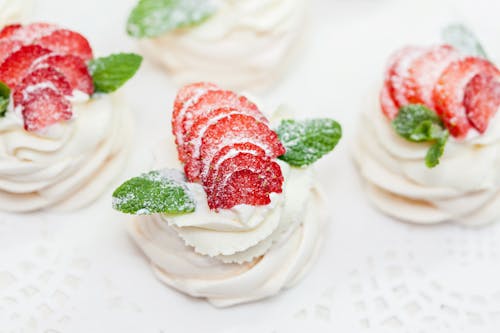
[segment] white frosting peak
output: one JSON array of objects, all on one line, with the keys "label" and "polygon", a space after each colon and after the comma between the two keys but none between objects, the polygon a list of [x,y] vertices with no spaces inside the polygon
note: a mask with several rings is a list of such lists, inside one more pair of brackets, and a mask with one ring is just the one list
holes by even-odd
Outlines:
[{"label": "white frosting peak", "polygon": [[273,82],[282,71],[294,48],[298,44],[297,40],[304,30],[304,21],[307,10],[307,0],[263,0],[259,1],[249,0],[217,0],[217,13],[205,22],[196,27],[170,32],[158,38],[144,40],[142,44],[143,50],[170,72],[176,82],[181,85],[197,81],[210,81],[234,89],[262,88]]},{"label": "white frosting peak", "polygon": [[412,143],[397,135],[388,120],[381,111],[378,102],[374,103],[372,98],[372,102],[362,119],[354,155],[363,176],[368,183],[367,191],[376,206],[386,213],[406,221],[421,223],[434,223],[450,221],[470,225],[476,225],[490,223],[500,215],[500,115],[495,116],[485,133],[481,135],[475,133],[460,141],[450,137],[439,165],[434,168],[426,168],[425,158],[429,145],[422,143]]},{"label": "white frosting peak", "polygon": [[19,115],[12,111],[7,112],[7,116],[0,119],[0,209],[4,211],[23,212],[46,208],[65,210],[75,209],[91,202],[101,193],[118,173],[126,156],[132,127],[129,111],[121,103],[117,97],[105,95],[89,99],[82,99],[77,103],[73,103],[74,119],[53,125],[39,133],[28,132],[24,130],[22,120]]}]

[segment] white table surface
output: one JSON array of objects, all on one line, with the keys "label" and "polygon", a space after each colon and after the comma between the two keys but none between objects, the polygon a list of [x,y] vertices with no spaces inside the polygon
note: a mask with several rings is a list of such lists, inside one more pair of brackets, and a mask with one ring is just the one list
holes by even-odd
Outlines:
[{"label": "white table surface", "polygon": [[[357,125],[358,115],[379,80],[388,54],[404,44],[438,42],[439,28],[451,20],[465,22],[479,34],[493,58],[500,58],[500,2],[493,0],[454,1],[340,0],[313,0],[308,42],[300,59],[277,87],[257,96],[269,108],[285,101],[305,115],[333,117],[343,124],[345,135],[337,150],[318,164],[319,173],[326,187],[331,210],[327,239],[321,257],[308,276],[296,287],[274,298],[256,303],[220,310],[203,301],[191,299],[166,287],[155,279],[146,260],[127,236],[122,216],[110,209],[110,191],[92,206],[72,214],[41,213],[22,215],[0,214],[0,332],[228,332],[468,332],[500,332],[500,224],[476,230],[450,225],[426,227],[403,224],[386,217],[373,209],[367,201],[350,156],[350,147]],[[124,34],[125,19],[135,0],[37,0],[33,20],[54,21],[79,31],[88,36],[97,54],[134,50],[136,44]],[[175,90],[165,74],[146,61],[139,74],[123,89],[136,118],[136,142],[133,159],[124,172],[123,179],[148,168],[154,143],[168,134],[167,125]]]}]

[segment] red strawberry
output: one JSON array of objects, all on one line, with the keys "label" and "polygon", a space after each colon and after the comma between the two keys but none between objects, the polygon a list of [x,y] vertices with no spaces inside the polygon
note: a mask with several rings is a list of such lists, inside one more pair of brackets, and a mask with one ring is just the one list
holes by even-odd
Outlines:
[{"label": "red strawberry", "polygon": [[24,26],[18,25],[13,25],[5,27],[0,34],[0,38],[5,38],[22,41],[25,44],[31,44],[37,39],[49,34],[58,29],[57,25],[46,23],[33,23]]},{"label": "red strawberry", "polygon": [[13,35],[16,31],[22,28],[22,25],[20,24],[12,24],[4,27],[0,32],[0,39],[7,38],[8,38]]},{"label": "red strawberry", "polygon": [[79,90],[89,95],[92,95],[94,91],[94,87],[92,78],[84,61],[79,57],[71,55],[50,55],[50,56],[42,58],[34,65],[35,68],[39,68],[47,66],[54,68],[64,75],[70,84],[73,90]]},{"label": "red strawberry", "polygon": [[266,156],[266,152],[260,147],[254,144],[247,142],[243,143],[238,143],[226,146],[217,152],[210,162],[203,166],[201,174],[201,180],[203,184],[207,184],[209,188],[211,187],[219,170],[220,164],[227,159],[232,157],[242,152],[248,153],[252,154],[256,156]]},{"label": "red strawberry", "polygon": [[437,113],[441,116],[446,126],[452,135],[459,138],[465,137],[471,126],[467,116],[464,104],[464,93],[466,86],[473,77],[480,73],[484,75],[499,77],[500,73],[496,67],[488,61],[484,59],[475,57],[465,57],[467,58],[452,62],[444,71],[440,77],[433,91],[433,98]]},{"label": "red strawberry", "polygon": [[270,158],[275,158],[284,154],[285,149],[279,140],[277,134],[269,128],[267,124],[256,121],[254,117],[240,114],[234,114],[221,119],[214,124],[208,127],[202,139],[200,150],[200,157],[201,163],[198,169],[192,168],[189,163],[194,163],[195,159],[188,160],[185,169],[188,180],[192,181],[198,179],[201,171],[201,167],[210,163],[217,152],[224,147],[231,144],[250,142],[262,148]]},{"label": "red strawberry", "polygon": [[57,53],[73,55],[81,58],[85,61],[90,61],[93,57],[93,53],[90,45],[86,38],[76,32],[64,29],[59,29],[37,40],[37,44],[49,49]]},{"label": "red strawberry", "polygon": [[269,204],[270,202],[269,194],[273,192],[278,193],[282,193],[282,186],[284,179],[279,165],[270,158],[265,156],[258,156],[248,153],[240,153],[235,156],[227,159],[222,162],[215,178],[213,184],[204,184],[206,189],[210,208],[215,209],[227,209],[240,204],[258,205]]},{"label": "red strawberry", "polygon": [[500,106],[500,85],[499,76],[481,74],[477,74],[467,85],[465,89],[464,105],[467,113],[467,116],[473,127],[481,133],[485,132],[488,126],[490,120],[495,114]]},{"label": "red strawberry", "polygon": [[403,106],[409,104],[407,97],[408,89],[406,80],[408,76],[410,65],[411,67],[412,62],[424,52],[424,48],[408,47],[401,50],[395,54],[386,74],[386,86],[387,84],[391,96],[394,101],[396,106],[398,109]]},{"label": "red strawberry", "polygon": [[459,59],[460,55],[452,46],[446,45],[440,45],[429,49],[413,61],[408,71],[408,76],[405,81],[405,87],[407,87],[406,98],[411,104],[423,104],[432,109],[434,109],[433,95],[433,90],[442,72],[449,66],[451,62]]},{"label": "red strawberry", "polygon": [[183,151],[184,135],[182,130],[184,115],[188,107],[195,102],[205,93],[210,90],[213,90],[218,88],[215,84],[209,83],[201,82],[199,83],[195,83],[184,86],[177,94],[174,104],[174,108],[172,116],[172,130],[177,146],[179,153],[179,158],[181,162],[185,162]]},{"label": "red strawberry", "polygon": [[22,113],[24,121],[24,126],[27,131],[36,131],[64,120],[68,120],[72,118],[71,104],[61,93],[49,88],[41,88],[28,92],[22,104],[23,106]]},{"label": "red strawberry", "polygon": [[231,91],[215,90],[207,92],[200,97],[198,101],[186,109],[182,126],[184,146],[179,149],[179,154],[183,155],[182,159],[186,159],[191,156],[195,158],[199,157],[197,148],[200,146],[201,137],[206,129],[208,122],[214,123],[216,117],[220,118],[229,113],[238,113],[251,115],[257,120],[267,124],[267,120],[258,109],[256,105],[248,100],[246,97],[240,96]]},{"label": "red strawberry", "polygon": [[6,84],[13,90],[22,80],[29,71],[34,61],[39,58],[47,54],[51,53],[51,51],[35,44],[21,47],[18,51],[11,54],[0,66],[0,80]]},{"label": "red strawberry", "polygon": [[240,204],[255,205],[268,205],[271,201],[268,193],[260,191],[263,182],[260,175],[249,170],[241,170],[231,175],[224,187],[219,188],[217,191],[207,196],[208,204],[210,208],[215,210],[224,209],[229,209]]},{"label": "red strawberry", "polygon": [[64,76],[60,72],[53,68],[49,67],[45,67],[29,73],[15,89],[13,98],[14,102],[14,106],[22,105],[26,97],[30,94],[30,90],[36,89],[37,86],[47,86],[52,89],[65,96],[70,96],[72,93],[72,88]]},{"label": "red strawberry", "polygon": [[[245,109],[240,110],[229,108],[223,108],[214,110],[204,117],[197,119],[196,123],[192,127],[189,134],[186,137],[184,146],[184,150],[186,158],[186,164],[185,169],[186,173],[192,175],[193,179],[197,180],[202,167],[200,157],[200,149],[203,138],[207,129],[212,125],[218,122],[219,120],[228,116],[238,114],[251,116],[255,119],[255,112],[251,110]],[[263,115],[259,113],[259,117],[255,120],[261,122],[267,125],[267,120]]]},{"label": "red strawberry", "polygon": [[23,45],[22,41],[5,39],[6,40],[0,40],[0,64],[1,64],[14,52],[20,49]]},{"label": "red strawberry", "polygon": [[385,115],[390,119],[394,119],[397,115],[399,111],[399,109],[392,98],[390,91],[390,88],[388,84],[384,84],[384,85],[381,92],[379,97],[382,110]]}]

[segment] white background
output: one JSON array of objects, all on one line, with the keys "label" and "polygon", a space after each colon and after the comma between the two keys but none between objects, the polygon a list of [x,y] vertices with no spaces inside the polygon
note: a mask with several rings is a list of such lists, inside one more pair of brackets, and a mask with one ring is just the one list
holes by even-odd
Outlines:
[{"label": "white background", "polygon": [[[371,207],[365,197],[350,156],[350,145],[358,125],[358,116],[381,76],[388,53],[408,43],[434,43],[438,41],[439,28],[451,20],[465,22],[479,34],[492,58],[500,58],[500,3],[494,0],[456,1],[338,0],[315,0],[311,2],[311,17],[308,28],[309,37],[299,60],[275,88],[256,95],[263,105],[272,108],[282,102],[289,104],[305,116],[327,116],[335,118],[343,124],[345,135],[337,150],[318,164],[321,181],[327,189],[331,217],[325,247],[317,264],[301,284],[277,297],[257,303],[219,310],[202,301],[191,299],[164,286],[155,279],[145,259],[126,234],[123,217],[111,210],[109,192],[91,207],[72,214],[41,213],[15,216],[0,213],[0,332],[269,332],[468,332],[500,332],[500,224],[477,230],[450,225],[425,227],[403,224],[383,216]],[[135,0],[38,0],[34,13],[35,20],[52,21],[81,32],[89,38],[97,55],[134,50],[136,44],[124,34],[126,17]],[[168,123],[175,90],[166,75],[146,61],[138,75],[123,90],[136,118],[136,143],[131,162],[121,179],[147,169],[155,142],[169,134]]]}]

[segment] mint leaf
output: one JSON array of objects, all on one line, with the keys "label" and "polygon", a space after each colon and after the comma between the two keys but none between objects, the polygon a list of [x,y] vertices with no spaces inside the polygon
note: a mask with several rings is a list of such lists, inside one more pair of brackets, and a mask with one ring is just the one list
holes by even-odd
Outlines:
[{"label": "mint leaf", "polygon": [[0,117],[4,117],[7,111],[8,105],[9,105],[11,89],[5,84],[6,83],[0,82]]},{"label": "mint leaf", "polygon": [[115,54],[105,57],[97,58],[90,61],[88,67],[93,80],[96,92],[107,93],[113,92],[126,83],[129,79],[133,77],[139,68],[142,62],[142,57],[135,54],[119,53],[121,54]]},{"label": "mint leaf", "polygon": [[340,124],[333,120],[324,118],[326,119],[313,119],[300,121],[290,120],[283,120],[277,129],[277,133],[286,150],[285,154],[279,157],[282,160],[293,166],[298,167],[306,166],[312,164],[326,154],[333,150],[339,141],[342,135],[342,130]]},{"label": "mint leaf", "polygon": [[438,139],[437,140],[429,149],[426,155],[426,159],[425,159],[427,167],[432,168],[438,165],[440,157],[443,155],[445,146],[448,138],[449,136],[448,131],[445,131],[442,137]]},{"label": "mint leaf", "polygon": [[478,39],[472,31],[465,26],[461,24],[452,24],[443,29],[442,34],[442,38],[444,42],[453,46],[466,55],[475,56],[480,57],[487,58],[486,53]]},{"label": "mint leaf", "polygon": [[429,149],[426,156],[426,164],[430,169],[439,164],[439,159],[443,154],[446,143],[449,136],[449,132],[445,128],[443,123],[434,111],[421,104],[411,104],[401,108],[396,118],[393,120],[392,125],[396,132],[402,137],[412,142],[430,142],[434,144]]},{"label": "mint leaf", "polygon": [[194,26],[200,24],[214,14],[216,9],[209,0],[140,0],[137,6],[132,10],[127,23],[127,31],[129,35],[137,38],[150,37],[156,37],[172,30]]},{"label": "mint leaf", "polygon": [[195,211],[195,201],[191,196],[185,183],[183,174],[175,170],[163,169],[165,170],[152,171],[133,178],[124,183],[114,191],[112,204],[114,209],[128,214],[143,215],[148,215],[160,213],[171,214],[177,214],[190,213]]}]

